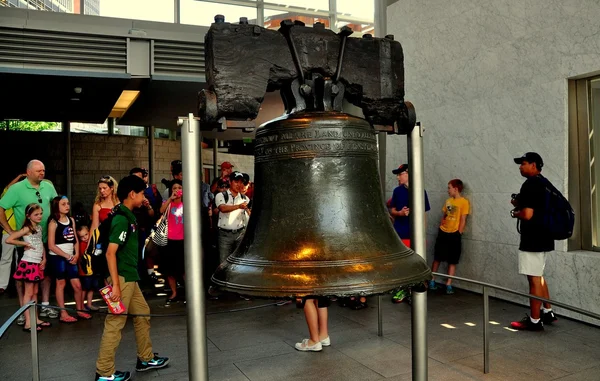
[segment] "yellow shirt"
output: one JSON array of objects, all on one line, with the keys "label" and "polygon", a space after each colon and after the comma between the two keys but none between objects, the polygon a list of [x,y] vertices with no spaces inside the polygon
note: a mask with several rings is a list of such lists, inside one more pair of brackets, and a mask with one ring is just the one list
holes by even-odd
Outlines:
[{"label": "yellow shirt", "polygon": [[470,206],[468,200],[462,197],[458,198],[451,198],[447,199],[442,209],[444,217],[440,226],[441,230],[447,233],[453,233],[459,230],[461,216],[469,214],[470,210]]},{"label": "yellow shirt", "polygon": [[[6,217],[9,225],[12,230],[17,230],[16,227],[16,223],[13,211],[13,209],[12,208],[5,211]],[[9,187],[5,188],[0,197],[5,195],[4,194],[7,192],[8,188]],[[8,236],[8,232],[4,231],[3,232],[3,234],[7,234]],[[0,226],[0,230],[3,230],[1,227]]]}]

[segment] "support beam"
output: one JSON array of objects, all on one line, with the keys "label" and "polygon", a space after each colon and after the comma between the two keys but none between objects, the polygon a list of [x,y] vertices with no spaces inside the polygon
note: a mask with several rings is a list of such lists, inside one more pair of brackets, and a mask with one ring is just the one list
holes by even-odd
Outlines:
[{"label": "support beam", "polygon": [[115,131],[115,118],[113,118],[109,117],[107,120],[107,124],[108,134],[109,136],[113,136]]},{"label": "support beam", "polygon": [[85,0],[77,0],[75,1],[79,1],[80,5],[80,14],[83,15],[85,14]]},{"label": "support beam", "polygon": [[[419,255],[426,259],[425,199],[424,190],[423,130],[419,122],[409,134],[407,141],[408,145],[410,176],[409,196],[410,210],[410,236],[412,249]],[[423,286],[412,288],[412,381],[426,381],[428,377],[427,301],[427,293]]]},{"label": "support beam", "polygon": [[65,176],[65,193],[69,200],[72,200],[72,146],[71,141],[70,122],[62,122],[62,132],[64,136],[65,150],[65,154],[64,158],[65,162],[64,164]]},{"label": "support beam", "polygon": [[375,37],[383,38],[387,33],[387,6],[388,0],[375,0],[374,7],[374,21]]},{"label": "support beam", "polygon": [[148,184],[154,184],[156,179],[155,168],[156,168],[155,161],[155,126],[150,126],[147,128],[148,132],[148,171],[149,175]]},{"label": "support beam", "polygon": [[337,0],[329,0],[329,17],[330,25],[329,29],[330,29],[335,32],[339,32],[339,28],[337,26]]},{"label": "support beam", "polygon": [[202,163],[200,122],[190,113],[187,118],[180,118],[178,124],[181,128],[182,137],[181,142],[183,168],[186,190],[183,195],[184,213],[185,217],[184,232],[186,238],[184,244],[186,276],[185,281],[186,286],[188,347],[189,381],[208,381],[207,331],[206,329],[205,298],[203,278],[203,262],[202,235],[197,232],[202,232],[201,221],[201,203]]},{"label": "support beam", "polygon": [[174,23],[176,24],[180,24],[181,22],[181,0],[173,0],[174,2]]},{"label": "support beam", "polygon": [[264,0],[257,0],[257,25],[262,27],[263,25],[264,27]]}]

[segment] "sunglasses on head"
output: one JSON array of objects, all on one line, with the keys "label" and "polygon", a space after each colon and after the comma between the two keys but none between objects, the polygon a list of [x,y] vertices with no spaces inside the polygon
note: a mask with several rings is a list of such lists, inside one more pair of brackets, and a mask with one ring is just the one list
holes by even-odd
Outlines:
[{"label": "sunglasses on head", "polygon": [[40,204],[44,202],[43,201],[39,192],[40,191],[36,191],[36,195],[38,199],[38,201]]},{"label": "sunglasses on head", "polygon": [[113,181],[110,176],[102,176],[98,182],[99,183],[105,183],[109,185],[109,186],[113,186],[114,185]]}]

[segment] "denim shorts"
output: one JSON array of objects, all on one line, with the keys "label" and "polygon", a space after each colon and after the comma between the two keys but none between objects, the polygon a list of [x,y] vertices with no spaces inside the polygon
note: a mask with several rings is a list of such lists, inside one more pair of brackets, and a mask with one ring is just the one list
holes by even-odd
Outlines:
[{"label": "denim shorts", "polygon": [[79,278],[78,269],[77,265],[73,265],[69,263],[66,259],[60,256],[56,255],[48,255],[48,266],[49,272],[51,276],[58,280],[69,279],[75,279]]}]

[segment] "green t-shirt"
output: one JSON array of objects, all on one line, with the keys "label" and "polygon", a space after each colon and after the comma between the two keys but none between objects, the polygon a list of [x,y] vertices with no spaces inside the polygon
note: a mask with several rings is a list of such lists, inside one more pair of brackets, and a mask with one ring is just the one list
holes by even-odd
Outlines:
[{"label": "green t-shirt", "polygon": [[119,210],[122,214],[117,214],[113,217],[109,237],[109,243],[114,243],[120,245],[117,254],[117,264],[118,274],[124,277],[126,282],[134,282],[140,280],[137,269],[138,263],[138,235],[136,219],[132,211],[120,203]]},{"label": "green t-shirt", "polygon": [[[39,186],[39,190],[33,187],[29,181],[25,179],[11,186],[0,200],[0,207],[6,210],[13,208],[16,225],[16,229],[20,229],[23,225],[25,218],[25,210],[27,206],[32,203],[41,204],[43,211],[43,215],[41,223],[42,229],[43,242],[47,243],[47,222],[50,215],[50,204],[52,199],[58,195],[53,185],[48,181],[42,181]],[[38,202],[41,198],[42,202]],[[39,191],[39,197],[37,193]]]}]

